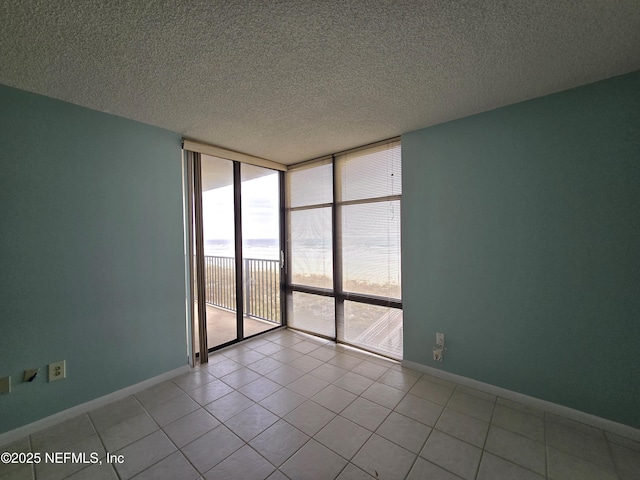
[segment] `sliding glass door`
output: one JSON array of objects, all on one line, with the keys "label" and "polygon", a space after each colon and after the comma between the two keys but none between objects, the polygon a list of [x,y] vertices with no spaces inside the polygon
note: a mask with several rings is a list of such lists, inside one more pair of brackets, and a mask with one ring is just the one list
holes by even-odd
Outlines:
[{"label": "sliding glass door", "polygon": [[194,231],[194,313],[195,328],[207,332],[204,336],[196,336],[194,352],[202,351],[200,344],[205,337],[208,350],[219,348],[282,325],[280,300],[281,282],[281,174],[277,171],[207,155],[194,153],[194,207],[193,211]]},{"label": "sliding glass door", "polygon": [[243,304],[243,330],[245,338],[263,332],[281,324],[281,297],[280,293],[281,277],[281,254],[280,175],[278,171],[242,163],[241,171],[242,234]]},{"label": "sliding glass door", "polygon": [[238,339],[236,315],[236,268],[234,188],[234,166],[232,161],[209,156],[201,155],[202,180],[203,242],[204,251],[205,289],[208,348],[214,348]]}]

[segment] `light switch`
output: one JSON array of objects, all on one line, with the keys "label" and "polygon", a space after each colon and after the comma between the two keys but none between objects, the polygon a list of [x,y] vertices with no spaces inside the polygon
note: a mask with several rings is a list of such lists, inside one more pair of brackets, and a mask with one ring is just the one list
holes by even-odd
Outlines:
[{"label": "light switch", "polygon": [[9,393],[11,392],[11,378],[12,377],[8,376],[6,377],[0,378],[0,394]]},{"label": "light switch", "polygon": [[37,375],[39,371],[39,368],[35,368],[33,369],[29,369],[24,371],[23,380],[23,382],[27,383],[33,381]]}]

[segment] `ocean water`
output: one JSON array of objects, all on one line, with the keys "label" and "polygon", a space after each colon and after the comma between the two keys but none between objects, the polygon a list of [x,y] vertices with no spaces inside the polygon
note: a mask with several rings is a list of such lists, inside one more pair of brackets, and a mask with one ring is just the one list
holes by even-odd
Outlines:
[{"label": "ocean water", "polygon": [[[244,242],[243,247],[243,257],[253,259],[280,260],[278,240],[260,240],[249,240]],[[205,242],[205,256],[235,257],[235,247],[233,243],[224,241],[213,241],[209,240]]]},{"label": "ocean water", "polygon": [[[399,285],[401,272],[400,267],[400,244],[390,245],[386,242],[372,240],[365,242],[347,242],[343,247],[343,270],[346,279],[384,285],[392,284]],[[315,275],[332,276],[332,257],[331,250],[324,248],[322,244],[307,241],[294,243],[291,261],[292,273],[297,276],[311,276]],[[245,241],[243,247],[243,258],[275,260],[280,259],[278,240],[268,240],[258,239]],[[230,242],[222,241],[206,241],[205,246],[205,255],[212,256],[231,257],[235,255],[234,245]]]}]

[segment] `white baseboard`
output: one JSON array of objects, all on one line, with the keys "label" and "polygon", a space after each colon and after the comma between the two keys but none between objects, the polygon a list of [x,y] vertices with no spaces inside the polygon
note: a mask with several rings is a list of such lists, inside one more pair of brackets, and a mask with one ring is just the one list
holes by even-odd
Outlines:
[{"label": "white baseboard", "polygon": [[557,415],[605,430],[611,433],[640,442],[640,429],[635,428],[564,406],[479,381],[407,360],[403,360],[402,365],[413,370],[420,371],[439,378],[457,383],[461,385],[510,400]]},{"label": "white baseboard", "polygon": [[182,374],[189,372],[189,365],[185,366],[172,370],[117,391],[75,406],[10,431],[0,434],[0,446],[8,444],[18,440],[39,431],[52,426],[79,415],[101,407],[109,403],[122,399]]}]

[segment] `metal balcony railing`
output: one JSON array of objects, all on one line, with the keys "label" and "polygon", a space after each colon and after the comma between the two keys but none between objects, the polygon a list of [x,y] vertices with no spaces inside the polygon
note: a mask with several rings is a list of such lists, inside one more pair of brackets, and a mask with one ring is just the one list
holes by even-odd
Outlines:
[{"label": "metal balcony railing", "polygon": [[[243,264],[244,314],[280,325],[280,264],[278,260],[257,259],[245,258]],[[235,265],[235,259],[231,257],[205,256],[206,303],[236,312]]]}]

